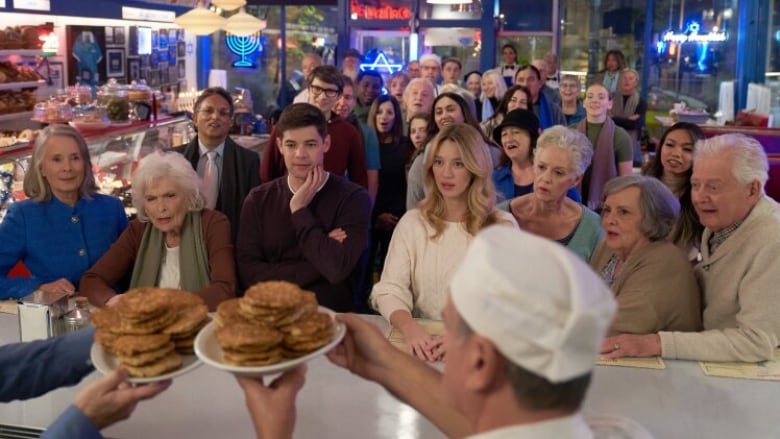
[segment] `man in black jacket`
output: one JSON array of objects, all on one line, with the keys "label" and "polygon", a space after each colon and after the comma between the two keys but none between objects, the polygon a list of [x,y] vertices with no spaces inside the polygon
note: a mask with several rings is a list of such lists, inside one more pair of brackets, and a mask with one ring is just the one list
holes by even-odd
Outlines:
[{"label": "man in black jacket", "polygon": [[230,221],[232,237],[235,244],[241,210],[244,199],[251,189],[260,184],[259,167],[259,157],[257,153],[246,149],[232,141],[228,135],[232,123],[233,107],[232,99],[227,91],[219,86],[204,90],[198,98],[194,106],[193,121],[198,133],[197,137],[179,151],[189,160],[203,182],[208,207],[224,213]]}]

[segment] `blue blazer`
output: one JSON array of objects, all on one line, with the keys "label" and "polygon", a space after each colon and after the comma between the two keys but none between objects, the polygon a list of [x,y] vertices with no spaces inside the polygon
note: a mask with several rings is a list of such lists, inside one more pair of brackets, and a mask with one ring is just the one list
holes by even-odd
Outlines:
[{"label": "blue blazer", "polygon": [[[108,249],[127,226],[127,218],[120,200],[111,196],[96,194],[89,200],[81,198],[73,208],[53,196],[48,202],[38,202],[29,199],[11,204],[0,226],[0,299],[21,298],[37,289],[39,285],[65,277],[77,288],[81,277]],[[23,262],[31,274],[31,278],[7,278],[8,273],[19,260]]]}]

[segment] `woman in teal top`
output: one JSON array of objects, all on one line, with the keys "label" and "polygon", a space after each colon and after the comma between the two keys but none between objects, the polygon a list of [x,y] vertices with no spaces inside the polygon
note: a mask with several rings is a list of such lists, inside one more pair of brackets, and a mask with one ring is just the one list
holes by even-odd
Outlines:
[{"label": "woman in teal top", "polygon": [[592,146],[585,135],[575,130],[560,126],[553,126],[544,131],[537,141],[536,151],[534,157],[534,192],[513,199],[498,206],[513,213],[521,229],[556,241],[564,245],[587,262],[604,234],[600,224],[600,217],[594,212],[581,204],[567,197],[567,191],[579,185],[585,170],[590,164],[593,154]]},{"label": "woman in teal top", "polygon": [[[31,163],[24,179],[24,191],[29,199],[11,204],[0,228],[0,299],[21,298],[37,289],[47,292],[72,294],[78,290],[78,283],[83,273],[102,256],[127,226],[127,220],[122,203],[117,198],[96,193],[96,186],[86,143],[77,131],[66,125],[50,125],[36,137]],[[8,278],[8,272],[21,260],[32,276]]]}]

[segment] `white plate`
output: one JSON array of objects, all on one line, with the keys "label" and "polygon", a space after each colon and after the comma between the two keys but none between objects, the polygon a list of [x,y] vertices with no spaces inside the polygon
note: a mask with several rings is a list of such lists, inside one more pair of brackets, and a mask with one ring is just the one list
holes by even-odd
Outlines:
[{"label": "white plate", "polygon": [[[129,377],[127,381],[138,384],[151,383],[173,378],[187,373],[199,367],[202,363],[195,355],[181,355],[182,359],[182,366],[178,369],[168,373],[159,376],[142,378],[136,377]],[[96,369],[103,374],[108,374],[119,366],[119,362],[116,356],[105,351],[103,347],[97,343],[93,343],[91,350],[91,360]]]},{"label": "white plate", "polygon": [[216,321],[212,320],[198,334],[194,342],[194,350],[200,360],[212,367],[243,376],[256,377],[281,373],[324,354],[340,343],[346,332],[346,326],[335,321],[335,313],[327,308],[319,307],[319,311],[329,314],[334,321],[335,329],[332,339],[328,344],[304,356],[292,359],[284,359],[278,363],[266,366],[239,366],[222,363],[223,353],[222,349],[217,340],[214,332],[216,329]]}]

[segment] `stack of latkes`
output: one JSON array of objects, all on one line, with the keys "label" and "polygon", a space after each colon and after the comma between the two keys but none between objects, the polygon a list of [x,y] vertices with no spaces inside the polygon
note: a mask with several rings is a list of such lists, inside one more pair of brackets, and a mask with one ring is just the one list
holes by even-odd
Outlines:
[{"label": "stack of latkes", "polygon": [[192,354],[194,339],[198,332],[209,320],[207,307],[201,298],[195,294],[179,290],[158,288],[139,288],[126,292],[116,307],[97,310],[93,316],[93,322],[96,328],[95,340],[109,352],[117,356],[121,366],[133,377],[153,377],[181,368],[182,361],[180,354]]},{"label": "stack of latkes", "polygon": [[240,366],[265,366],[275,364],[283,358],[296,358],[311,352],[327,344],[333,336],[334,328],[330,315],[317,311],[318,305],[314,294],[303,290],[294,284],[282,281],[271,281],[256,284],[248,289],[243,298],[224,301],[218,306],[216,319],[217,325],[216,338],[223,351],[223,363]]}]

